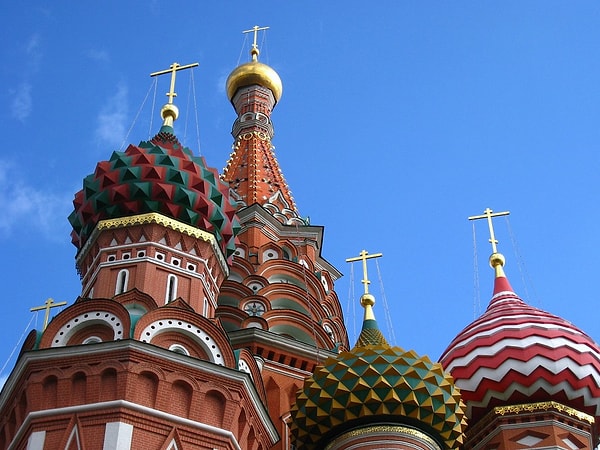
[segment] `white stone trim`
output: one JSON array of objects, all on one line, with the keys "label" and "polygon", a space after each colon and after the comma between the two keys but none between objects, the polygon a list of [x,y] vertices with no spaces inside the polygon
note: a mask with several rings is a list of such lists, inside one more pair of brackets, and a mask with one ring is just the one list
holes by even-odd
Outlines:
[{"label": "white stone trim", "polygon": [[24,420],[7,450],[16,450],[16,443],[30,426],[32,421],[39,419],[51,418],[60,415],[67,415],[87,413],[95,411],[126,409],[138,412],[152,417],[161,422],[169,421],[186,426],[191,427],[221,436],[231,442],[232,446],[235,450],[243,450],[237,441],[236,437],[231,431],[216,427],[200,422],[195,421],[154,409],[124,400],[116,400],[105,402],[95,403],[30,412]]},{"label": "white stone trim", "polygon": [[122,322],[116,315],[107,311],[90,311],[79,315],[72,319],[61,327],[52,340],[51,347],[59,347],[67,345],[68,342],[75,332],[85,327],[91,326],[94,323],[103,323],[111,327],[114,333],[114,340],[119,340],[123,338],[123,332],[124,330]]},{"label": "white stone trim", "polygon": [[28,439],[27,446],[27,450],[43,450],[45,441],[46,431],[38,431],[32,432]]},{"label": "white stone trim", "polygon": [[106,424],[105,430],[103,450],[130,450],[132,441],[133,429],[133,425],[122,422],[110,422]]},{"label": "white stone trim", "polygon": [[183,320],[173,319],[160,319],[151,323],[142,330],[140,336],[142,342],[152,343],[153,338],[161,333],[168,331],[177,331],[190,337],[201,346],[208,353],[211,362],[220,365],[224,365],[223,353],[214,339],[203,330],[195,325]]}]

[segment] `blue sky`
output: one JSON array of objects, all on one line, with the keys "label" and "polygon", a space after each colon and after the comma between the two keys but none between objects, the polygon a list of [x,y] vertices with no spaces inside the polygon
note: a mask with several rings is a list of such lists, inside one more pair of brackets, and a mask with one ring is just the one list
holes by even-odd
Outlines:
[{"label": "blue sky", "polygon": [[[486,223],[476,223],[476,243],[468,217],[488,208],[511,211],[508,223],[503,217],[494,221],[500,249],[507,257],[506,271],[515,290],[529,303],[566,318],[599,340],[600,328],[597,315],[598,204],[600,153],[600,3],[591,1],[323,2],[310,0],[301,2],[46,2],[6,3],[0,6],[3,21],[0,76],[0,121],[4,145],[0,157],[0,267],[4,286],[0,365],[9,360],[3,374],[15,363],[9,357],[32,316],[28,308],[42,304],[47,297],[73,302],[80,290],[67,216],[82,179],[124,142],[136,144],[158,131],[160,106],[165,102],[169,79],[160,78],[153,112],[152,72],[168,68],[172,62],[200,64],[193,76],[197,109],[190,93],[191,76],[181,73],[176,86],[181,117],[176,126],[177,136],[215,168],[223,169],[231,150],[230,128],[236,116],[225,95],[224,82],[231,69],[247,59],[249,46],[241,31],[257,25],[270,27],[261,46],[261,60],[279,71],[285,92],[274,112],[276,154],[301,213],[326,229],[322,255],[347,275],[335,285],[342,305],[348,310],[350,291],[360,292],[360,266],[354,266],[354,286],[347,259],[364,249],[385,254],[378,260],[385,296],[381,292],[377,268],[370,264],[379,323],[388,337],[383,296],[387,302],[397,345],[437,358],[454,336],[488,303],[494,276],[486,261],[490,253]],[[351,334],[354,328],[351,313],[346,318]],[[193,112],[197,110],[199,137]]]}]

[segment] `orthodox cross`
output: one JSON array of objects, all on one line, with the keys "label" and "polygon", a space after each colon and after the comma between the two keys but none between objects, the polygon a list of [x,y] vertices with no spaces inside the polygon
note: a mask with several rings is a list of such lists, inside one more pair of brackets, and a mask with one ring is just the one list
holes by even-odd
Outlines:
[{"label": "orthodox cross", "polygon": [[50,309],[56,307],[63,306],[67,304],[67,302],[63,302],[55,303],[53,299],[52,298],[48,298],[43,306],[34,307],[29,310],[32,312],[43,310],[45,310],[45,315],[42,332],[46,329],[48,322]]},{"label": "orthodox cross", "polygon": [[150,74],[151,77],[153,77],[164,74],[171,73],[170,91],[166,95],[169,97],[168,104],[173,104],[173,98],[177,96],[175,92],[175,86],[176,72],[182,70],[195,67],[199,65],[198,63],[194,63],[183,66],[175,62],[171,64],[169,69],[164,70],[156,72]]},{"label": "orthodox cross", "polygon": [[256,25],[252,28],[253,29],[243,31],[242,33],[249,33],[253,32],[254,34],[252,49],[257,49],[257,39],[258,31],[266,30],[270,28],[268,27],[260,27]]},{"label": "orthodox cross", "polygon": [[490,208],[486,208],[483,215],[473,216],[467,218],[470,220],[487,219],[490,233],[490,237],[489,241],[492,245],[492,249],[493,253],[497,253],[497,246],[498,242],[495,237],[492,219],[494,217],[502,216],[506,216],[511,213],[508,211],[494,213]]},{"label": "orthodox cross", "polygon": [[368,295],[368,286],[370,282],[368,278],[367,265],[367,259],[375,258],[383,256],[383,253],[369,254],[366,250],[362,250],[359,254],[361,256],[346,259],[346,262],[352,262],[362,260],[363,270],[363,280],[361,280],[364,286],[364,293]]}]

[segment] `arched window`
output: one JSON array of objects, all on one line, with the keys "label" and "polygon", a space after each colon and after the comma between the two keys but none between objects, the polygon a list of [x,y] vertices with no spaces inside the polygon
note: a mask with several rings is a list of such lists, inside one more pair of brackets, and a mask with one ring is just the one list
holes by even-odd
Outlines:
[{"label": "arched window", "polygon": [[182,354],[188,356],[190,356],[189,351],[183,346],[179,344],[172,344],[168,349],[176,353]]},{"label": "arched window", "polygon": [[176,276],[171,274],[168,276],[167,283],[165,303],[168,303],[174,300],[177,296],[177,283],[178,281]]},{"label": "arched window", "polygon": [[115,295],[121,294],[127,290],[128,281],[129,273],[127,269],[123,269],[118,273],[117,278],[115,290]]}]

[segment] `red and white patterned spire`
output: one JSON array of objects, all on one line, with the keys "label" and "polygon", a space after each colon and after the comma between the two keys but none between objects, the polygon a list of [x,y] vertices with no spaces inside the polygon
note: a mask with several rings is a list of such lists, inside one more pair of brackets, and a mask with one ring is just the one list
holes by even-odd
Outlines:
[{"label": "red and white patterned spire", "polygon": [[553,401],[595,417],[597,425],[600,415],[600,348],[588,335],[564,319],[526,304],[513,290],[504,272],[504,257],[496,251],[490,256],[490,263],[495,271],[494,291],[486,312],[460,332],[443,353],[440,360],[445,369],[451,372],[467,406],[467,414],[472,425],[494,407],[539,402]]}]

